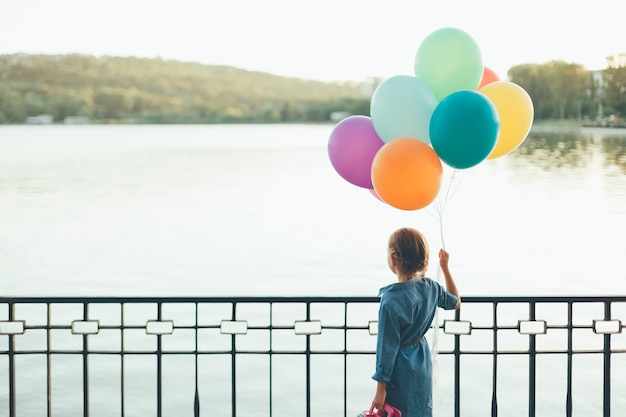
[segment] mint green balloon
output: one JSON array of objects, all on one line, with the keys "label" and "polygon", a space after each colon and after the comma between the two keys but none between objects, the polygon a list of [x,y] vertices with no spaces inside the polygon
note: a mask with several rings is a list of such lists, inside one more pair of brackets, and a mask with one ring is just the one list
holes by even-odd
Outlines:
[{"label": "mint green balloon", "polygon": [[443,28],[432,33],[424,39],[417,51],[415,59],[415,76],[425,82],[433,92],[437,100],[440,101],[449,94],[461,90],[476,90],[480,83],[484,70],[480,48],[472,37],[464,31],[456,28]]}]

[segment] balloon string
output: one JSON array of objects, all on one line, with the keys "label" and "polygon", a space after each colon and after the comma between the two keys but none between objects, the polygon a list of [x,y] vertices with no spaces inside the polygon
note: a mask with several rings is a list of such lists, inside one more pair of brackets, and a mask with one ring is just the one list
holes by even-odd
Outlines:
[{"label": "balloon string", "polygon": [[[434,330],[433,335],[431,352],[432,370],[433,384],[434,388],[433,397],[435,403],[440,403],[442,400],[439,392],[438,379],[438,356],[439,352],[438,348],[439,334],[439,328],[440,314],[439,309],[437,309],[434,317],[432,326]],[[444,236],[443,218],[445,209],[458,188],[459,184],[454,187],[452,186],[457,175],[457,169],[453,170],[443,201],[443,202],[438,198],[436,207],[441,243],[443,250],[446,248]],[[437,282],[441,282],[443,272],[440,265],[437,267]]]},{"label": "balloon string", "polygon": [[438,198],[436,206],[437,218],[439,225],[440,237],[442,246],[445,251],[445,240],[444,235],[443,220],[445,209],[460,185],[460,182],[453,187],[453,184],[457,176],[458,170],[454,169],[453,171],[444,197],[443,198],[443,202],[441,197]]},{"label": "balloon string", "polygon": [[442,203],[441,200],[438,200],[438,205],[437,209],[439,226],[440,226],[440,236],[442,247],[445,251],[446,246],[445,243],[443,222],[444,212],[448,204],[458,189],[462,180],[462,176],[456,183],[454,183],[458,176],[458,170],[454,169],[451,176],[446,192],[446,193]]}]

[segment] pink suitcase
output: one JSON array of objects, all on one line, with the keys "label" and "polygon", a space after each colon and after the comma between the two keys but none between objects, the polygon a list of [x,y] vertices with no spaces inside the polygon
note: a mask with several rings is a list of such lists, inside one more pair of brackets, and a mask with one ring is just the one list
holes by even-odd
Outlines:
[{"label": "pink suitcase", "polygon": [[374,408],[373,403],[369,410],[370,411],[364,411],[356,417],[402,417],[402,413],[397,409],[389,404],[385,404],[383,410],[378,410]]}]

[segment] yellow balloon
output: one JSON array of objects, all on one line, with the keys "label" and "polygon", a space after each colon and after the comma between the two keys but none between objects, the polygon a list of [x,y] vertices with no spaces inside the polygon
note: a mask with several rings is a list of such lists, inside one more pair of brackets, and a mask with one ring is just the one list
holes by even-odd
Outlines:
[{"label": "yellow balloon", "polygon": [[534,109],[532,101],[527,92],[521,87],[514,83],[506,81],[498,81],[486,85],[478,90],[487,96],[494,104],[500,116],[500,132],[494,149],[487,159],[493,159],[508,154],[517,148],[526,138],[531,129],[534,117]]}]

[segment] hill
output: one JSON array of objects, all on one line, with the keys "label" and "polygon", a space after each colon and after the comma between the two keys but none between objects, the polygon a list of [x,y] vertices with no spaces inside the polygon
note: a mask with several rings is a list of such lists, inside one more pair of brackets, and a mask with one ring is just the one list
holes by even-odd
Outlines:
[{"label": "hill", "polygon": [[360,98],[360,86],[355,84],[327,83],[280,76],[230,67],[168,60],[130,57],[98,57],[75,54],[69,55],[37,55],[13,54],[0,56],[0,123],[23,123],[27,117],[43,114],[51,115],[56,122],[62,122],[66,117],[82,116],[96,122],[147,123],[211,123],[327,121],[332,111],[342,110],[357,114],[366,114],[369,110],[369,98]]}]

